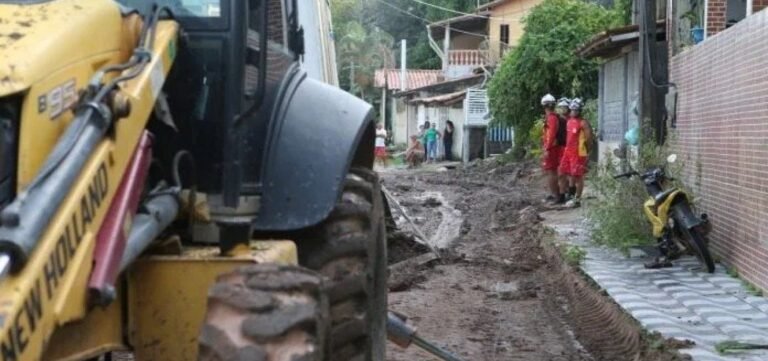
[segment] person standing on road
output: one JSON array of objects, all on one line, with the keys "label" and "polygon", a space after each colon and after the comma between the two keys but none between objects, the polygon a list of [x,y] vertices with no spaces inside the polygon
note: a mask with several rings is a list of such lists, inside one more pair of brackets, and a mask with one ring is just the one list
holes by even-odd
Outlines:
[{"label": "person standing on road", "polygon": [[387,132],[384,128],[382,123],[378,123],[377,125],[375,143],[375,158],[381,165],[386,166],[388,157],[386,147]]},{"label": "person standing on road", "polygon": [[[561,129],[559,129],[558,135],[562,140],[560,144],[564,147],[566,142],[566,133],[567,121],[570,116],[570,111],[569,107],[571,102],[570,98],[563,97],[558,100],[557,111],[560,121]],[[563,204],[574,197],[575,193],[575,187],[569,186],[568,177],[563,175],[559,175],[560,197],[557,204]]]},{"label": "person standing on road", "polygon": [[435,162],[437,157],[437,141],[440,136],[437,130],[428,122],[424,124],[426,129],[424,137],[427,145],[427,156],[428,162]]},{"label": "person standing on road", "polygon": [[550,193],[544,201],[551,203],[563,202],[564,196],[560,193],[560,189],[557,170],[562,156],[563,149],[562,144],[558,140],[558,133],[561,127],[560,120],[555,110],[556,100],[551,94],[546,94],[541,100],[541,104],[545,112],[542,140],[542,169],[545,174],[546,180],[546,186]]},{"label": "person standing on road", "polygon": [[454,126],[451,120],[447,120],[445,128],[442,136],[445,154],[445,161],[452,161],[452,149],[454,130]]},{"label": "person standing on road", "polygon": [[569,185],[576,188],[574,198],[569,201],[566,205],[570,207],[579,207],[581,203],[581,199],[584,187],[584,177],[588,170],[588,165],[589,145],[591,144],[593,135],[591,127],[587,120],[583,119],[580,115],[583,105],[580,99],[574,98],[569,106],[571,112],[567,124],[567,135],[566,144],[560,164],[559,169],[560,174],[568,177]]},{"label": "person standing on road", "polygon": [[429,122],[425,122],[425,123],[419,126],[419,132],[418,134],[419,140],[423,148],[424,154],[425,158],[427,154],[427,147],[425,135],[427,129],[429,125]]}]

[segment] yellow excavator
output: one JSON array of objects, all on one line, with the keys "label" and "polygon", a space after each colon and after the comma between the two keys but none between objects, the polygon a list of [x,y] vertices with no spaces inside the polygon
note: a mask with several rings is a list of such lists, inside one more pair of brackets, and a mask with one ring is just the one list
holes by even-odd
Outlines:
[{"label": "yellow excavator", "polygon": [[386,333],[386,241],[383,202],[378,178],[372,170],[375,131],[370,104],[308,75],[302,64],[306,37],[299,20],[303,0],[114,0],[0,0],[0,361],[108,360],[117,352],[136,360],[220,360],[317,361],[383,360]]}]

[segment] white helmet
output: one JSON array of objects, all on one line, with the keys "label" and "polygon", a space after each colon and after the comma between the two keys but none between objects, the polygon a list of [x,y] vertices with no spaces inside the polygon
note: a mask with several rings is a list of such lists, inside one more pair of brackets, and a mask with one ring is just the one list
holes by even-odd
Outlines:
[{"label": "white helmet", "polygon": [[582,100],[579,98],[575,98],[570,102],[569,107],[569,109],[572,110],[581,110],[581,109],[583,105]]},{"label": "white helmet", "polygon": [[556,100],[553,95],[549,94],[544,95],[541,100],[541,104],[542,106],[549,105],[553,105],[556,101]]},{"label": "white helmet", "polygon": [[563,107],[568,108],[570,104],[571,100],[565,97],[563,97],[559,99],[557,106],[559,107]]}]

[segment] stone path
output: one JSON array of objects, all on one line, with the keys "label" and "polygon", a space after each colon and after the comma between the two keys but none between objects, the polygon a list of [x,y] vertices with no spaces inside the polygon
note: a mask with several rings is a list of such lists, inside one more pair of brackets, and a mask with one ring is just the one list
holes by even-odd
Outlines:
[{"label": "stone path", "polygon": [[626,311],[650,331],[657,331],[666,337],[694,341],[696,345],[680,351],[690,355],[696,361],[747,361],[768,360],[768,351],[751,351],[719,355],[715,349],[716,343],[729,340],[762,344],[768,344],[768,299],[751,295],[739,280],[728,275],[719,263],[714,274],[699,271],[696,259],[689,256],[675,262],[675,267],[648,271],[642,266],[648,255],[639,250],[633,250],[629,258],[616,251],[588,243],[588,234],[579,211],[559,211],[544,213],[545,222],[569,242],[583,247],[588,253],[582,264],[583,270],[603,288]]}]

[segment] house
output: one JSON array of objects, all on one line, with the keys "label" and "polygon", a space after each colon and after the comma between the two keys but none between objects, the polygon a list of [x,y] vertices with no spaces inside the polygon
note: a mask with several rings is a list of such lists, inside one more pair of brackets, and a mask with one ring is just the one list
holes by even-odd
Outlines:
[{"label": "house", "polygon": [[[657,30],[657,41],[664,41],[667,51],[656,51],[657,58],[643,56],[643,48],[636,52],[633,28],[617,29],[598,35],[579,50],[585,56],[599,56],[607,61],[601,66],[600,85],[600,135],[605,149],[618,146],[622,141],[619,136],[633,120],[627,112],[627,96],[635,88],[641,100],[648,94],[662,94],[664,115],[661,124],[666,134],[661,138],[684,166],[683,182],[694,195],[697,211],[708,214],[713,226],[709,238],[709,250],[727,266],[735,268],[741,277],[762,289],[768,289],[768,164],[768,77],[768,37],[762,36],[768,32],[768,0],[686,0],[670,2],[665,12],[665,31]],[[643,62],[665,65],[651,73]]]},{"label": "house", "polygon": [[[638,25],[628,25],[599,33],[576,50],[579,56],[590,59],[597,58],[602,60],[600,67],[598,81],[598,126],[596,130],[598,143],[598,157],[602,156],[609,152],[622,148],[625,134],[628,130],[634,127],[639,127],[639,120],[634,108],[640,99],[640,84],[642,62],[639,61],[639,41],[640,33]],[[661,69],[666,69],[666,52],[667,48],[665,28],[666,23],[662,21],[657,23],[657,49],[662,55],[661,59],[664,63]]]},{"label": "house", "polygon": [[[502,128],[487,129],[490,119],[487,96],[484,88],[492,70],[509,50],[517,44],[523,32],[522,19],[531,8],[543,0],[497,0],[478,7],[474,12],[432,23],[427,28],[430,46],[441,59],[440,80],[421,87],[408,86],[404,92],[398,85],[399,70],[382,69],[377,72],[376,87],[381,88],[383,96],[391,106],[382,108],[385,119],[391,119],[396,144],[404,142],[410,134],[418,133],[418,126],[426,121],[437,124],[439,129],[443,129],[445,121],[449,119],[454,123],[457,137],[454,141],[454,155],[467,161],[491,153],[503,152],[511,146],[513,135],[512,129]],[[407,70],[407,75],[416,70]]]},{"label": "house", "polygon": [[[452,121],[455,131],[452,152],[453,158],[469,160],[484,156],[484,140],[481,135],[479,140],[467,145],[467,137],[476,133],[467,121],[470,108],[467,103],[468,93],[479,88],[486,80],[486,73],[481,73],[444,81],[417,88],[413,88],[393,95],[399,102],[403,102],[406,106],[408,119],[406,132],[408,136],[419,133],[418,126],[428,122],[437,129],[443,131],[448,120]],[[488,112],[487,99],[483,93],[483,97],[479,100],[484,114]],[[438,154],[445,155],[444,150],[440,141],[438,147]]]},{"label": "house", "polygon": [[[379,112],[381,118],[380,121],[384,121],[386,127],[392,134],[393,140],[395,144],[407,144],[409,135],[414,133],[408,131],[408,125],[409,114],[415,118],[417,113],[416,106],[407,104],[403,99],[394,97],[394,94],[406,91],[410,89],[417,89],[441,82],[443,79],[443,72],[440,70],[413,70],[411,69],[403,71],[395,69],[379,69],[375,71],[374,80],[374,87],[382,89],[382,99]],[[405,84],[402,83],[403,77],[405,74]]]},{"label": "house", "polygon": [[443,61],[443,69],[447,78],[455,78],[468,75],[475,69],[479,67],[494,67],[510,49],[517,45],[523,33],[524,26],[522,20],[529,10],[544,0],[496,0],[477,8],[474,13],[458,16],[433,23],[427,26],[431,46]]}]

